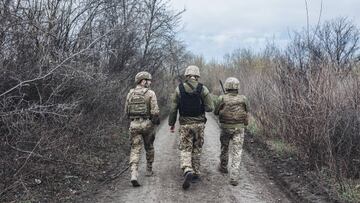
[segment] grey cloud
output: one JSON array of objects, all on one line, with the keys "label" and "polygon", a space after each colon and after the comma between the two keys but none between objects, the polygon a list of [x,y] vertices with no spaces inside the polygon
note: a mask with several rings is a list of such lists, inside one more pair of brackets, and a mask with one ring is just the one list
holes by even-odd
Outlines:
[{"label": "grey cloud", "polygon": [[[271,40],[283,46],[289,39],[288,32],[292,30],[298,30],[306,26],[306,12],[304,0],[254,0],[250,1],[232,0],[172,0],[173,7],[179,10],[185,7],[186,11],[183,16],[184,29],[180,36],[187,43],[190,50],[197,54],[201,54],[207,59],[215,58],[220,59],[226,54],[237,48],[251,48],[255,49],[264,47],[267,40]],[[356,0],[345,0],[341,1],[331,0],[323,0],[322,21],[341,16],[347,16],[354,21],[355,24],[359,25],[358,14],[357,8],[360,8],[360,1]],[[311,25],[316,25],[319,15],[321,0],[308,0],[309,21]]]}]

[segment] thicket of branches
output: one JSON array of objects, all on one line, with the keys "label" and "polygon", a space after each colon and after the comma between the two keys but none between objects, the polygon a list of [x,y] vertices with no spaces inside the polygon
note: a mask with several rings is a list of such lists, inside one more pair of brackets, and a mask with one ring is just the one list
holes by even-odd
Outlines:
[{"label": "thicket of branches", "polygon": [[319,29],[314,31],[313,35],[304,39],[305,34],[296,36],[292,44],[287,51],[278,69],[276,81],[278,88],[278,92],[281,96],[281,112],[284,116],[280,118],[284,126],[281,132],[283,138],[302,147],[302,150],[308,158],[312,168],[327,166],[339,177],[347,176],[359,178],[360,163],[358,159],[360,152],[360,112],[359,106],[360,102],[359,87],[360,82],[358,53],[360,34],[358,29],[346,19],[342,18],[333,21],[324,23]]},{"label": "thicket of branches", "polygon": [[[165,0],[31,0],[5,0],[0,3],[0,141],[1,170],[0,175],[0,199],[13,198],[14,190],[18,196],[31,193],[31,187],[38,184],[54,185],[51,177],[61,179],[60,175],[85,172],[85,168],[100,168],[105,160],[98,157],[101,151],[113,149],[108,145],[123,144],[125,116],[123,112],[124,101],[127,91],[132,87],[135,74],[139,71],[146,70],[155,76],[154,87],[160,90],[173,80],[166,74],[175,73],[175,68],[180,66],[188,56],[183,45],[175,38],[181,13],[172,11]],[[160,105],[166,105],[168,97],[165,91],[157,91]],[[116,157],[115,162],[121,161],[122,157]],[[51,192],[59,192],[58,188],[53,188]]]},{"label": "thicket of branches", "polygon": [[238,50],[227,56],[224,64],[214,62],[206,63],[200,58],[194,58],[186,52],[185,47],[175,38],[181,13],[170,10],[167,0],[20,0],[16,1],[6,0],[0,1],[0,181],[0,199],[10,201],[16,197],[26,199],[40,183],[51,187],[47,193],[54,197],[60,193],[64,196],[71,195],[71,191],[64,192],[61,188],[63,177],[81,176],[85,180],[91,180],[98,171],[102,171],[113,162],[121,163],[125,157],[111,155],[115,151],[126,150],[125,117],[123,110],[125,95],[133,85],[133,78],[138,71],[147,70],[155,77],[153,83],[161,108],[167,105],[170,94],[162,89],[174,90],[169,85],[176,85],[172,75],[180,74],[179,69],[185,67],[190,61],[202,67],[203,82],[216,94],[222,93],[217,79],[224,79],[230,75],[240,78],[242,93],[249,97],[253,114],[267,136],[276,137],[296,146],[300,154],[308,160],[313,169],[329,168],[339,181],[344,177],[358,178],[360,169],[360,107],[359,29],[346,19],[342,18],[327,22],[311,30],[295,33],[287,49],[281,50],[269,45],[261,54],[246,50]]},{"label": "thicket of branches", "polygon": [[235,76],[239,78],[241,83],[241,92],[250,98],[252,113],[262,128],[265,135],[281,139],[293,145],[298,149],[298,153],[308,161],[310,168],[321,170],[327,168],[341,183],[343,178],[359,178],[360,164],[359,158],[360,154],[360,93],[359,40],[360,36],[359,29],[345,18],[339,18],[322,24],[312,30],[294,33],[292,40],[285,50],[281,50],[270,44],[262,53],[254,53],[249,50],[238,50],[227,56],[225,62],[221,64],[215,62],[207,64],[205,80],[215,93],[220,93],[220,86],[217,79],[224,79],[230,76]]}]

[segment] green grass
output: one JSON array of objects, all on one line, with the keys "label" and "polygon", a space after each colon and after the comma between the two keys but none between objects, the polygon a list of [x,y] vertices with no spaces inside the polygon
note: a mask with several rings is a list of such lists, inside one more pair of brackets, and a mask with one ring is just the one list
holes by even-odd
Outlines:
[{"label": "green grass", "polygon": [[273,140],[270,140],[266,141],[267,145],[271,148],[270,149],[274,150],[277,155],[280,156],[287,155],[291,155],[296,154],[296,148],[285,142],[281,140],[277,139]]},{"label": "green grass", "polygon": [[331,186],[331,190],[336,193],[341,202],[360,202],[360,180],[356,179],[351,179],[343,178],[341,182],[337,182],[340,180],[336,178],[334,172],[328,167],[322,167],[317,173],[325,183],[327,185]]},{"label": "green grass", "polygon": [[341,188],[339,185],[338,188],[339,197],[346,202],[360,202],[360,183],[343,183]]},{"label": "green grass", "polygon": [[250,115],[249,122],[248,126],[247,127],[248,131],[253,135],[260,135],[261,131],[260,127],[259,126],[253,116]]},{"label": "green grass", "polygon": [[[266,137],[263,138],[266,140],[267,140],[266,143],[270,148],[271,149],[275,151],[277,155],[281,156],[286,155],[294,155],[298,152],[297,151],[296,147],[293,146],[280,139],[273,139]],[[261,127],[256,120],[251,114],[249,120],[249,124],[247,127],[248,131],[255,136],[263,136],[264,133]],[[272,128],[271,133],[273,136],[277,134],[276,129],[273,129]]]}]

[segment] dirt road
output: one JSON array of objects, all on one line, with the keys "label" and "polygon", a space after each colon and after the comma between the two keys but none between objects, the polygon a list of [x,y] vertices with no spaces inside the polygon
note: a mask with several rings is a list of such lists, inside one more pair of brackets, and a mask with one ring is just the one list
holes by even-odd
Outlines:
[{"label": "dirt road", "polygon": [[96,202],[246,202],[292,202],[286,196],[275,184],[251,157],[244,151],[242,159],[241,173],[241,177],[239,185],[235,187],[228,184],[228,176],[222,174],[217,171],[217,167],[219,162],[220,144],[219,137],[219,128],[217,123],[209,114],[205,130],[205,141],[203,149],[202,162],[202,179],[199,183],[192,184],[188,191],[182,190],[182,174],[180,167],[178,145],[178,134],[170,134],[166,122],[162,123],[157,132],[155,143],[155,161],[153,166],[155,175],[152,177],[144,177],[145,167],[145,156],[142,157],[141,163],[139,180],[142,186],[137,188],[133,188],[129,180],[129,173],[125,174],[117,180],[113,182],[111,187],[100,192],[94,200]]}]

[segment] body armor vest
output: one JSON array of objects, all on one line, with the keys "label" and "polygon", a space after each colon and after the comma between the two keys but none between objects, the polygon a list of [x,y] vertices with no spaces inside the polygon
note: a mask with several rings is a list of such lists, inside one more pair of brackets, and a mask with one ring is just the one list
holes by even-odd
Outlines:
[{"label": "body armor vest", "polygon": [[203,86],[200,82],[197,86],[193,91],[189,93],[185,91],[185,88],[183,83],[182,82],[179,86],[180,96],[180,101],[179,110],[180,116],[187,117],[196,117],[204,114],[205,113],[204,106],[201,96],[202,88],[203,90]]},{"label": "body armor vest", "polygon": [[245,123],[247,118],[247,113],[246,104],[242,95],[224,95],[223,98],[223,106],[221,110],[219,112],[219,117],[220,123],[232,124],[236,124]]}]

